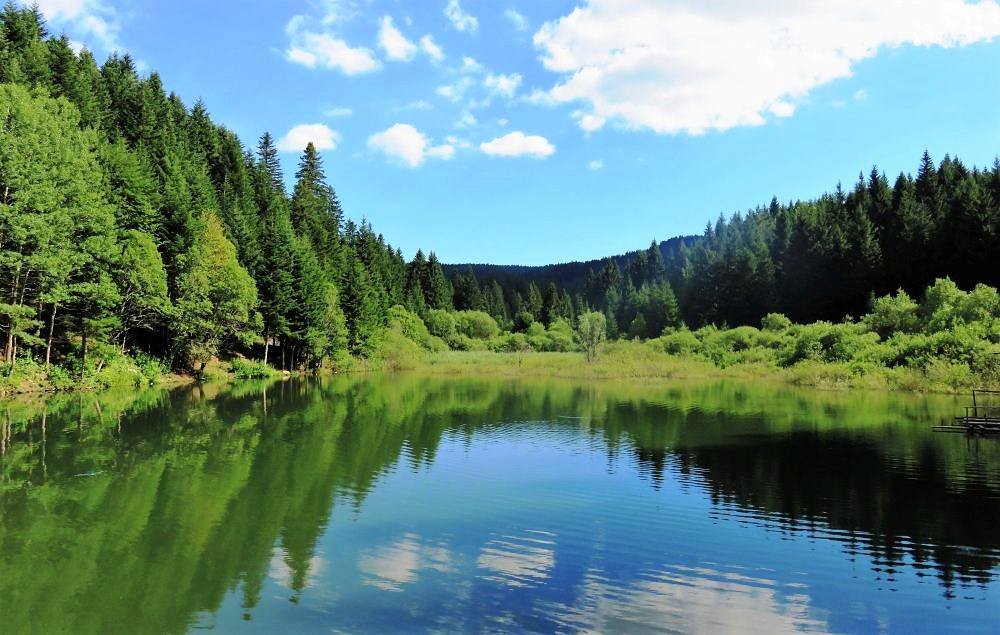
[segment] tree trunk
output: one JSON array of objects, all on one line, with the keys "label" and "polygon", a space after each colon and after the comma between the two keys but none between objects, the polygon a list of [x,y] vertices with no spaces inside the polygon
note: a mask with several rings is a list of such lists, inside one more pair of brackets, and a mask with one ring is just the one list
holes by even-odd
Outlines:
[{"label": "tree trunk", "polygon": [[265,331],[265,342],[263,362],[266,366],[268,362],[268,356],[270,340],[269,333],[268,331]]},{"label": "tree trunk", "polygon": [[49,330],[47,339],[46,352],[46,359],[45,361],[46,369],[47,371],[50,365],[51,351],[53,342],[54,324],[58,304],[53,303],[52,312],[50,318]]},{"label": "tree trunk", "polygon": [[88,343],[87,330],[85,327],[81,329],[82,345],[82,360],[84,368],[86,367],[88,350]]}]

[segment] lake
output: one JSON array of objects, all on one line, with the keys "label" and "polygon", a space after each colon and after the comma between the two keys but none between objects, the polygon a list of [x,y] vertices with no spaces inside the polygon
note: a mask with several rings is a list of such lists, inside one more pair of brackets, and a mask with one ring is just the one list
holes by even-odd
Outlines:
[{"label": "lake", "polygon": [[449,378],[404,374],[59,396],[0,403],[0,632],[220,632],[792,632],[997,632],[1000,613],[1000,441],[930,432],[931,426],[958,413],[964,399],[876,393],[821,392],[735,382],[613,383],[497,378]]}]

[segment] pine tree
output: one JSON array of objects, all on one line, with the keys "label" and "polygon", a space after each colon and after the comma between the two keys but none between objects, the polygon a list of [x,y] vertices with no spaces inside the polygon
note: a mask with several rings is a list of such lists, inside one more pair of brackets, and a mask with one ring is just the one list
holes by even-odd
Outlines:
[{"label": "pine tree", "polygon": [[309,142],[301,158],[291,205],[293,224],[297,232],[308,240],[325,270],[332,274],[336,272],[340,242],[340,229],[343,215],[340,204],[332,187],[327,184],[320,157],[313,143]]},{"label": "pine tree", "polygon": [[427,285],[424,289],[424,295],[427,301],[429,308],[447,310],[452,310],[453,308],[451,284],[450,286],[435,253],[431,252],[427,265]]}]

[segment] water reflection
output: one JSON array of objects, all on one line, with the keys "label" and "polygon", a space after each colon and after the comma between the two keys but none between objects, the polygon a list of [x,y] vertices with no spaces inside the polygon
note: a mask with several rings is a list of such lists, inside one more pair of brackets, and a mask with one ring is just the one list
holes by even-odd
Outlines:
[{"label": "water reflection", "polygon": [[419,630],[757,630],[766,632],[898,628],[950,611],[951,624],[976,630],[995,609],[1000,551],[1000,445],[929,433],[928,427],[956,408],[951,399],[872,394],[805,393],[777,387],[733,384],[646,386],[404,376],[389,378],[346,378],[25,400],[0,404],[0,614],[12,632],[105,632],[133,624],[140,631],[181,632],[196,626],[299,630],[387,630],[405,623]]}]

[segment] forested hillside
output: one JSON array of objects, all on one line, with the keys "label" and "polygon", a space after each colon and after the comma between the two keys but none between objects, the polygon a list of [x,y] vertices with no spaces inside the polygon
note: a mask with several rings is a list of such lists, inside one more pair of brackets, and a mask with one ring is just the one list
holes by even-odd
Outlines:
[{"label": "forested hillside", "polygon": [[576,300],[577,304],[605,311],[614,332],[627,333],[640,312],[643,285],[667,280],[679,302],[681,318],[692,327],[705,324],[756,325],[767,312],[782,312],[798,323],[865,314],[873,297],[903,289],[917,296],[937,278],[948,277],[965,289],[982,282],[996,287],[1000,280],[1000,161],[987,170],[966,167],[960,160],[946,157],[937,166],[926,152],[920,160],[915,177],[900,173],[892,182],[875,167],[847,193],[840,186],[817,199],[781,204],[777,201],[709,224],[702,236],[671,239],[649,249],[596,261],[539,267],[509,267],[489,265],[447,266],[457,274],[472,271],[486,285],[496,280],[528,297],[531,283],[542,288],[553,283]]},{"label": "forested hillside", "polygon": [[[796,322],[864,315],[873,297],[903,288],[916,295],[937,278],[947,276],[963,287],[1000,283],[1000,163],[979,171],[947,157],[937,166],[925,153],[915,178],[901,173],[892,183],[875,168],[848,193],[840,188],[815,200],[770,205],[709,224],[703,236],[676,238],[623,256],[547,267],[443,266],[433,252],[418,251],[409,262],[365,221],[353,221],[341,205],[313,145],[304,148],[289,192],[272,136],[264,134],[251,152],[233,132],[213,121],[202,101],[189,106],[165,88],[156,72],[141,76],[128,55],[112,55],[100,65],[87,50],[75,52],[66,36],[50,36],[38,11],[7,4],[0,14],[0,344],[2,372],[10,377],[20,363],[44,367],[49,376],[83,377],[128,356],[200,372],[213,357],[235,352],[281,368],[314,368],[332,360],[376,355],[393,330],[426,348],[490,346],[497,350],[570,350],[576,316],[592,309],[606,314],[608,336],[653,338],[680,326],[757,324],[768,313],[783,313]],[[527,334],[519,339],[499,339],[501,330]]]},{"label": "forested hillside", "polygon": [[285,367],[313,365],[344,352],[366,354],[393,304],[423,305],[424,290],[440,292],[431,302],[450,305],[450,292],[435,256],[408,275],[404,258],[367,224],[346,220],[334,190],[327,183],[320,157],[311,144],[300,157],[293,193],[287,194],[274,141],[265,133],[252,154],[231,131],[213,122],[201,101],[188,108],[176,94],[166,92],[156,72],[141,78],[129,56],[112,55],[100,67],[89,52],[74,53],[66,36],[49,37],[39,11],[7,4],[0,15],[0,317],[4,366],[12,373],[18,359],[64,362],[81,370],[99,366],[118,350],[148,352],[175,365],[198,368],[222,350],[238,348]]}]

